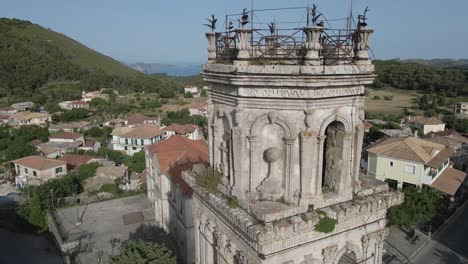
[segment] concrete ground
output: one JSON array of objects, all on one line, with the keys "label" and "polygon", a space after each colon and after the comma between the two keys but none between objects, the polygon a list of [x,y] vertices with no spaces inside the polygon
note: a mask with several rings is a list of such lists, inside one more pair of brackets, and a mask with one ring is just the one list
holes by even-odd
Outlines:
[{"label": "concrete ground", "polygon": [[14,184],[13,184],[6,182],[1,184],[0,185],[0,197],[5,196],[6,196],[11,193],[19,193],[19,191],[15,188]]},{"label": "concrete ground", "polygon": [[409,236],[403,231],[397,227],[391,226],[389,235],[386,240],[384,246],[384,255],[383,259],[385,264],[398,264],[409,263],[409,259],[426,245],[430,241],[429,237],[418,231],[415,232],[418,237],[419,238],[412,243]]},{"label": "concrete ground", "polygon": [[[150,203],[144,195],[135,196],[95,203],[70,208],[58,209],[56,216],[56,221],[62,225],[62,233],[66,242],[81,241],[82,249],[83,253],[79,254],[77,257],[81,263],[97,263],[99,259],[103,259],[103,263],[107,263],[109,255],[113,255],[118,254],[121,244],[132,239],[140,239],[156,241],[161,234],[156,226],[154,219],[154,213]],[[75,224],[81,221],[80,225]]]},{"label": "concrete ground", "polygon": [[413,258],[410,260],[415,264],[424,264],[428,263],[435,264],[443,263],[458,264],[468,264],[468,201],[463,206],[459,208],[455,214],[432,236],[432,241]]}]

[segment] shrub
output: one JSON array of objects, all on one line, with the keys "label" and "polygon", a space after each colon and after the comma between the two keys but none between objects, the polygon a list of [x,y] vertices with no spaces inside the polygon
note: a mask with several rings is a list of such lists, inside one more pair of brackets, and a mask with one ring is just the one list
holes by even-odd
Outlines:
[{"label": "shrub", "polygon": [[384,100],[390,101],[393,100],[394,96],[392,96],[386,95],[385,97],[384,95]]},{"label": "shrub", "polygon": [[380,96],[375,96],[371,99],[376,100],[380,100],[381,99]]},{"label": "shrub", "polygon": [[327,216],[322,213],[322,217],[319,222],[315,225],[315,230],[319,232],[326,233],[334,232],[337,221],[337,220],[331,218]]},{"label": "shrub", "polygon": [[213,168],[207,168],[205,172],[197,174],[196,177],[196,183],[198,187],[200,187],[206,191],[210,193],[217,194],[219,193],[218,185],[221,184],[222,175],[216,170]]},{"label": "shrub", "polygon": [[128,242],[123,246],[119,255],[112,256],[109,263],[114,264],[141,263],[149,263],[172,264],[176,264],[177,262],[176,258],[172,252],[172,251],[163,245],[155,243],[138,240]]}]

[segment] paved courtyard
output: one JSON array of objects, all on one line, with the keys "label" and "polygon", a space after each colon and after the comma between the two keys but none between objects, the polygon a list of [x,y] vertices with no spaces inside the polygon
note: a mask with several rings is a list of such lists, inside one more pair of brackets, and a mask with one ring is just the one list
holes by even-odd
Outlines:
[{"label": "paved courtyard", "polygon": [[412,263],[417,264],[424,264],[428,263],[435,264],[443,263],[458,264],[468,264],[468,201],[461,208],[460,207],[450,221],[444,225],[434,234],[430,243],[424,248],[412,259]]},{"label": "paved courtyard", "polygon": [[132,239],[141,239],[155,241],[159,240],[162,235],[156,226],[154,219],[154,213],[150,203],[144,195],[139,195],[125,198],[95,203],[57,210],[55,222],[61,226],[58,228],[65,245],[81,243],[81,253],[76,256],[81,263],[96,263],[100,260],[106,263],[109,255],[113,255],[117,254],[122,243]]}]

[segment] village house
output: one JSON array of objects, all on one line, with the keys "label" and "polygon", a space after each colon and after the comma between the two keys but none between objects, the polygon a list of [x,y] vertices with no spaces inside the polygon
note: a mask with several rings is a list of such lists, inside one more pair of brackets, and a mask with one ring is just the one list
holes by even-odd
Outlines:
[{"label": "village house", "polygon": [[[382,181],[388,182],[390,187],[396,189],[412,187],[431,186],[450,195],[455,195],[465,179],[466,174],[453,168],[450,160],[453,150],[443,145],[418,138],[412,137],[404,138],[389,138],[374,146],[368,149],[368,175]],[[450,183],[449,187],[440,188],[440,186],[445,186]],[[460,184],[451,184],[454,181]]]},{"label": "village house", "polygon": [[194,86],[188,86],[184,87],[184,93],[190,93],[195,97],[199,97],[200,95],[198,89],[198,87]]},{"label": "village house", "polygon": [[79,109],[81,108],[88,109],[89,107],[89,103],[85,101],[81,100],[78,100],[74,101],[66,101],[59,103],[59,107],[65,110]]},{"label": "village house", "polygon": [[19,112],[14,114],[10,116],[9,122],[13,125],[19,126],[26,125],[35,125],[44,126],[46,125],[52,121],[51,115],[46,113],[41,113],[25,111],[23,112]]},{"label": "village house", "polygon": [[60,158],[57,160],[63,161],[67,163],[67,169],[70,170],[74,170],[78,167],[83,164],[87,164],[91,163],[96,162],[100,164],[108,164],[107,162],[108,160],[104,158],[100,157],[96,157],[89,155],[68,154],[65,154]]},{"label": "village house", "polygon": [[188,109],[190,113],[190,117],[191,116],[197,115],[207,117],[207,104],[205,103],[193,103],[195,104],[190,104],[183,107],[184,108]]},{"label": "village house", "polygon": [[10,119],[10,117],[6,115],[0,115],[0,124],[8,124]]},{"label": "village house", "polygon": [[82,134],[71,132],[63,132],[58,134],[50,136],[49,138],[49,142],[62,143],[70,143],[81,142],[83,145],[84,141],[84,138]]},{"label": "village house", "polygon": [[122,127],[114,129],[112,133],[113,138],[112,143],[113,149],[118,151],[122,151],[129,155],[132,155],[143,150],[145,146],[157,143],[165,138],[165,131],[154,125],[147,124],[134,127]]},{"label": "village house", "polygon": [[154,209],[156,221],[160,223],[162,228],[169,233],[171,239],[174,243],[178,256],[180,256],[182,263],[191,263],[194,258],[194,230],[192,208],[192,189],[181,177],[183,171],[192,171],[193,167],[202,164],[204,168],[209,162],[208,144],[203,140],[194,141],[182,136],[173,136],[170,138],[157,144],[147,147],[145,151],[147,174],[148,197]]},{"label": "village house", "polygon": [[104,94],[100,91],[87,92],[83,91],[82,94],[82,101],[87,102],[89,103],[92,99],[99,98],[105,100],[109,100],[109,96],[108,94]]},{"label": "village house", "polygon": [[456,103],[455,106],[454,111],[455,113],[464,114],[468,114],[468,102],[459,102],[461,103]]},{"label": "village house", "polygon": [[118,118],[116,119],[112,119],[104,122],[100,124],[100,127],[105,127],[105,126],[109,127],[114,128],[125,126],[126,122],[126,120]]},{"label": "village house", "polygon": [[408,125],[420,131],[425,135],[426,135],[431,132],[440,132],[445,130],[445,123],[440,120],[441,119],[435,117],[417,116],[408,116],[405,120],[404,122]]},{"label": "village house", "polygon": [[16,184],[18,188],[22,188],[28,185],[39,185],[42,183],[51,179],[65,175],[67,172],[67,163],[63,161],[48,158],[40,156],[31,156],[23,158],[12,161],[14,165],[15,170],[16,174]]},{"label": "village house", "polygon": [[125,125],[131,127],[148,124],[156,125],[159,126],[160,124],[160,118],[158,117],[150,117],[140,114],[133,114],[135,115],[128,116],[125,121]]},{"label": "village house", "polygon": [[0,115],[4,115],[8,116],[16,113],[17,111],[14,107],[8,106],[6,107],[4,107],[0,108]]},{"label": "village house", "polygon": [[34,103],[29,101],[25,101],[27,102],[21,102],[10,105],[17,111],[25,111],[31,109],[34,105]]},{"label": "village house", "polygon": [[101,144],[100,142],[93,139],[86,139],[83,145],[79,147],[79,149],[87,151],[92,151],[96,152],[101,148]]},{"label": "village house", "polygon": [[174,135],[180,135],[186,137],[190,139],[195,140],[203,139],[204,138],[202,129],[196,125],[189,124],[183,125],[175,124],[173,124],[163,128],[167,137],[170,137]]}]

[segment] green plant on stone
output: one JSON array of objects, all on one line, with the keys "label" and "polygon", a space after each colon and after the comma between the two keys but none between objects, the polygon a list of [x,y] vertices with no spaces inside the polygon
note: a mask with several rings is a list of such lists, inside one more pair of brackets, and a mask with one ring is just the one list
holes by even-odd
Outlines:
[{"label": "green plant on stone", "polygon": [[228,203],[229,207],[234,209],[239,207],[239,202],[237,197],[236,196],[232,196],[227,198],[228,199]]},{"label": "green plant on stone", "polygon": [[196,182],[197,186],[203,189],[209,193],[218,194],[219,194],[219,187],[218,189],[219,184],[221,184],[222,175],[215,169],[211,167],[208,167],[204,172],[196,174]]},{"label": "green plant on stone", "polygon": [[322,212],[320,211],[321,212],[317,212],[323,217],[321,217],[319,222],[315,225],[315,230],[319,232],[326,233],[330,233],[334,231],[336,226],[337,220],[334,219],[327,216]]}]

